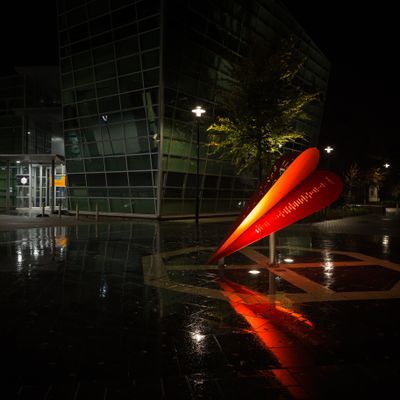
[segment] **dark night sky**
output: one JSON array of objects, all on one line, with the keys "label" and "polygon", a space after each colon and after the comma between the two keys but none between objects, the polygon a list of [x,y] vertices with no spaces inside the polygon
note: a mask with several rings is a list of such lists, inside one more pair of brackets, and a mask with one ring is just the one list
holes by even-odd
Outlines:
[{"label": "dark night sky", "polygon": [[13,66],[23,65],[58,64],[56,6],[56,0],[28,1],[15,0],[2,2],[2,10],[0,14],[0,47],[1,51],[0,72],[1,75],[7,75],[13,72]]},{"label": "dark night sky", "polygon": [[331,61],[331,74],[328,88],[327,99],[320,140],[320,145],[329,144],[336,148],[335,157],[337,165],[343,166],[353,160],[358,160],[361,164],[367,161],[365,156],[370,155],[368,163],[379,165],[387,159],[395,168],[399,153],[400,140],[398,133],[398,100],[395,96],[399,84],[398,73],[399,63],[395,60],[397,47],[397,16],[394,10],[386,8],[388,3],[352,2],[340,0],[327,2],[312,0],[303,1],[283,0],[293,15],[309,34],[317,45]]},{"label": "dark night sky", "polygon": [[[337,162],[345,165],[345,160],[360,159],[369,153],[377,155],[376,163],[388,160],[395,167],[395,158],[399,158],[400,139],[397,130],[399,110],[395,96],[398,85],[398,64],[395,60],[397,48],[396,15],[395,10],[385,8],[376,3],[370,5],[366,2],[352,2],[340,0],[326,2],[314,0],[301,1],[297,0],[282,0],[319,47],[331,61],[331,74],[320,142],[321,147],[329,144],[336,148],[334,155]],[[58,63],[55,12],[55,0],[45,0],[40,2],[4,2],[0,16],[1,74],[11,74],[13,65]],[[46,5],[52,11],[46,11]]]}]

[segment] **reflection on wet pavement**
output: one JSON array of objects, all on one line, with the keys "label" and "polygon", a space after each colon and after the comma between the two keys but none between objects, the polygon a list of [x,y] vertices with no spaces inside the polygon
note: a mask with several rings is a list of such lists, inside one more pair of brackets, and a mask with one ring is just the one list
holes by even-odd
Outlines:
[{"label": "reflection on wet pavement", "polygon": [[0,297],[2,358],[5,365],[3,399],[14,399],[200,399],[381,398],[395,388],[400,373],[399,318],[400,295],[399,236],[389,234],[378,235],[330,234],[299,226],[278,233],[277,240],[280,266],[268,269],[267,249],[259,244],[227,258],[223,268],[205,263],[230,226],[230,222],[201,224],[198,241],[194,225],[188,222],[120,222],[85,225],[49,227],[0,232]]}]

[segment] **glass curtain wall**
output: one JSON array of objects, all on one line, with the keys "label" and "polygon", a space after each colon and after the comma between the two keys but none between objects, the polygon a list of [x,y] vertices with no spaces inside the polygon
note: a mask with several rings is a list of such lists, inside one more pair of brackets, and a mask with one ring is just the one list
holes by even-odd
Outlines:
[{"label": "glass curtain wall", "polygon": [[[291,34],[300,39],[298,51],[306,56],[306,62],[300,78],[304,87],[311,87],[325,94],[330,64],[286,9],[276,0],[249,1],[245,0],[196,1],[192,0],[58,0],[61,77],[66,162],[70,204],[72,211],[78,205],[80,210],[119,213],[158,216],[173,216],[194,215],[196,202],[197,120],[191,111],[197,104],[206,109],[206,114],[200,120],[200,213],[205,214],[238,212],[257,186],[256,176],[237,176],[229,162],[220,160],[209,151],[206,129],[219,112],[221,90],[227,90],[225,80],[228,66],[236,62],[246,53],[250,39],[256,38],[267,42]],[[312,121],[297,124],[309,138],[309,145],[316,145],[322,113],[322,103],[310,107]],[[162,199],[162,205],[157,204],[157,198]]]},{"label": "glass curtain wall", "polygon": [[100,212],[132,214],[157,214],[157,191],[160,59],[160,5],[158,1],[129,1],[117,0],[113,1],[99,0],[85,2],[70,0],[60,0],[58,4],[61,78],[66,164],[68,181],[70,209],[74,210],[78,204],[80,211],[95,211],[97,206]]},{"label": "glass curtain wall", "polygon": [[[218,96],[223,89],[227,71],[226,67],[240,57],[241,30],[241,17],[233,17],[232,11],[226,12],[223,6],[233,7],[234,2],[200,2],[177,0],[165,2],[165,107],[163,157],[163,196],[162,211],[163,215],[186,214],[194,214],[196,199],[197,125],[200,121],[200,214],[230,213],[239,211],[244,200],[248,199],[256,187],[256,179],[250,176],[236,176],[230,163],[219,159],[209,151],[206,130],[217,112]],[[200,104],[207,111],[198,122],[191,110]]]},{"label": "glass curtain wall", "polygon": [[[301,76],[302,84],[325,93],[328,77],[329,63],[283,6],[273,0],[254,1],[226,0],[215,1],[169,0],[165,2],[164,45],[164,97],[165,111],[163,144],[162,215],[177,215],[194,214],[196,198],[197,121],[191,110],[199,105],[206,109],[206,114],[201,118],[200,133],[200,213],[204,214],[237,212],[253,192],[257,184],[256,176],[237,176],[229,162],[220,160],[210,153],[206,129],[218,113],[221,92],[227,89],[225,83],[227,66],[238,61],[246,53],[250,40],[271,41],[290,34],[297,36],[301,43],[299,51],[306,56],[306,64]],[[319,132],[319,126],[322,114],[322,105],[317,105],[309,108],[313,120],[307,124],[299,122],[298,127],[309,137],[309,145],[315,145]]]}]

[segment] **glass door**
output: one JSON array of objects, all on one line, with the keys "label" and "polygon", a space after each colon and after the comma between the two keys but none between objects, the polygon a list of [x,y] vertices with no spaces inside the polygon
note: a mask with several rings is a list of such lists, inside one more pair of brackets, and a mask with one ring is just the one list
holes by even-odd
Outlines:
[{"label": "glass door", "polygon": [[51,175],[51,165],[30,164],[25,165],[19,165],[17,168],[17,208],[40,208],[44,205],[46,207],[51,207],[52,195],[51,191],[54,190],[55,199],[54,203],[56,209],[61,203],[62,209],[66,209],[65,166],[61,165],[56,166],[55,173],[54,188],[53,185]]},{"label": "glass door", "polygon": [[30,164],[25,165],[23,164],[17,163],[16,188],[16,208],[30,208]]},{"label": "glass door", "polygon": [[43,205],[46,207],[50,206],[50,181],[51,167],[43,165],[35,165],[31,167],[35,174],[35,179],[31,180],[35,182],[35,189],[32,188],[32,199],[33,207],[42,207]]}]

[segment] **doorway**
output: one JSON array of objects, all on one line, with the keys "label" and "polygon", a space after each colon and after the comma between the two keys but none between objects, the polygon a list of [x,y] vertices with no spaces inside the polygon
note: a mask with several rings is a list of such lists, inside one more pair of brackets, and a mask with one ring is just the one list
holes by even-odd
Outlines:
[{"label": "doorway", "polygon": [[40,209],[41,207],[50,208],[53,195],[51,191],[54,190],[55,201],[54,204],[56,208],[60,205],[64,210],[66,207],[65,174],[65,168],[62,164],[55,167],[55,180],[54,178],[55,189],[53,186],[53,181],[51,175],[51,165],[30,163],[28,164],[17,166],[17,183],[16,208]]}]

